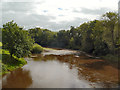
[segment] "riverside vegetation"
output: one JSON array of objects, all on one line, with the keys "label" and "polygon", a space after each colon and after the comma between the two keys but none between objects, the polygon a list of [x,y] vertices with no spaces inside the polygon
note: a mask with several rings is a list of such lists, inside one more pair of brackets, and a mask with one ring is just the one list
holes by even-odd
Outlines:
[{"label": "riverside vegetation", "polygon": [[27,63],[24,59],[24,57],[29,56],[30,56],[31,52],[34,53],[41,53],[43,50],[42,46],[43,47],[61,48],[72,49],[76,50],[83,51],[92,55],[101,57],[110,62],[118,63],[118,61],[120,54],[120,39],[119,35],[120,31],[118,27],[118,14],[114,12],[108,12],[103,15],[102,16],[100,20],[95,20],[87,22],[84,23],[77,27],[75,27],[71,26],[70,30],[60,30],[57,32],[52,31],[47,29],[36,28],[32,28],[27,30],[25,30],[17,25],[14,21],[11,21],[3,25],[3,28],[1,28],[2,32],[2,48],[4,49],[0,49],[0,51],[2,55],[2,60],[0,63],[2,63],[2,68],[3,74],[9,71],[11,71],[17,68],[22,66]]}]

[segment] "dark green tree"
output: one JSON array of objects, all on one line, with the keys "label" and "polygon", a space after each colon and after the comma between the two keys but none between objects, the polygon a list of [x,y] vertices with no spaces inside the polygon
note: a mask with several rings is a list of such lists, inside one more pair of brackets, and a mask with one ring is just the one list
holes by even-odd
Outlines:
[{"label": "dark green tree", "polygon": [[93,52],[94,46],[92,36],[92,30],[93,26],[92,28],[94,22],[90,22],[86,23],[83,23],[80,27],[82,38],[82,50],[86,52],[91,53]]},{"label": "dark green tree", "polygon": [[13,54],[19,58],[22,57],[29,55],[31,50],[33,46],[33,42],[34,42],[29,35],[29,33],[28,33],[21,28],[15,23],[12,21],[9,22],[3,25],[2,34],[2,38],[3,48],[9,50],[11,56],[11,58]]},{"label": "dark green tree", "polygon": [[107,29],[107,31],[108,29],[110,33],[109,34],[110,37],[109,37],[111,40],[110,39],[111,43],[111,51],[113,51],[114,53],[115,49],[115,43],[114,36],[115,38],[114,33],[115,24],[118,22],[118,17],[117,13],[112,12],[108,12],[106,13],[102,16],[102,17],[104,21],[104,24]]}]

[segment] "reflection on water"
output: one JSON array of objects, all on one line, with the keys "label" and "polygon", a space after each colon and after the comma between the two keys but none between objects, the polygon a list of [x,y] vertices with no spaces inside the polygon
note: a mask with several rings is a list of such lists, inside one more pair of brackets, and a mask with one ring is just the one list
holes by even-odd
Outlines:
[{"label": "reflection on water", "polygon": [[64,63],[60,63],[59,61],[46,61],[48,62],[42,61],[28,61],[30,62],[21,69],[15,70],[17,71],[12,72],[6,76],[4,76],[3,81],[3,89],[4,87],[6,88],[10,88],[8,87],[15,88],[27,88],[25,87],[34,88],[82,88],[80,87],[84,88],[88,88],[86,87],[90,88],[91,87],[88,82],[84,80],[79,80],[78,77],[77,71],[78,72],[76,68],[72,69],[69,69],[69,68],[68,64]]},{"label": "reflection on water", "polygon": [[[24,69],[29,70],[31,71],[31,75],[33,82],[31,86],[29,87],[36,88],[61,88],[59,87],[64,88],[71,88],[80,87],[78,88],[82,87],[84,88],[86,87],[90,87],[90,85],[86,82],[88,81],[83,80],[79,80],[78,78],[77,69],[73,68],[75,69],[69,69],[68,64],[64,63],[60,63],[59,61],[46,61],[48,62],[43,61],[39,62],[41,61],[37,61],[35,62],[29,63],[29,65],[25,67],[24,68]],[[36,67],[31,67],[31,66],[35,66]]]},{"label": "reflection on water", "polygon": [[[26,58],[28,64],[26,65],[22,68],[12,72],[11,73],[4,76],[2,80],[3,82],[3,88],[85,88],[98,87],[96,88],[102,87],[106,87],[108,88],[113,87],[117,87],[115,86],[118,81],[118,70],[107,64],[107,63],[100,59],[93,59],[89,58],[84,55],[78,56],[76,51],[62,50],[52,50],[52,51],[41,53],[43,54],[33,55],[36,57],[32,58]],[[57,53],[57,54],[54,53],[58,52]]]},{"label": "reflection on water", "polygon": [[32,84],[32,79],[30,75],[30,72],[26,70],[21,69],[17,69],[16,71],[11,72],[11,73],[6,75],[6,76],[3,77],[2,83],[2,87],[5,88],[26,88],[30,85]]}]

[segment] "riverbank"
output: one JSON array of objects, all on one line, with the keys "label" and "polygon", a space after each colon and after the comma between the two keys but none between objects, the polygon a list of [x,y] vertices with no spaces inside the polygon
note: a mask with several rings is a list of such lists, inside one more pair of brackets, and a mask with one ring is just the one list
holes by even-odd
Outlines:
[{"label": "riverbank", "polygon": [[0,49],[0,54],[1,56],[0,61],[2,68],[1,73],[0,71],[0,75],[3,75],[10,72],[11,71],[13,71],[25,65],[26,63],[27,65],[27,61],[23,58],[18,58],[15,56],[13,55],[11,58],[9,51],[2,49]]},{"label": "riverbank", "polygon": [[[118,68],[118,62],[120,62],[119,59],[120,61],[120,56],[118,55],[106,54],[108,55],[102,56],[96,56],[92,54],[84,52],[85,51],[76,50],[72,49],[58,48],[51,48],[47,47],[49,48],[43,47],[44,51],[48,51],[46,52],[53,50],[68,50],[80,52],[76,54],[79,56],[80,53],[81,55],[81,53],[85,55],[89,58],[94,59],[101,59],[115,67]],[[120,68],[119,67],[119,69],[120,69]]]},{"label": "riverbank", "polygon": [[[17,58],[17,57],[13,55],[12,59],[8,50],[5,50],[0,48],[0,63],[2,67],[1,72],[0,70],[0,75],[3,75],[7,73],[11,73],[10,72],[22,67],[26,64],[27,64],[27,61],[23,58]],[[49,48],[45,48],[44,46],[43,51],[55,50],[56,49]],[[0,41],[0,46],[1,48],[2,44]]]}]

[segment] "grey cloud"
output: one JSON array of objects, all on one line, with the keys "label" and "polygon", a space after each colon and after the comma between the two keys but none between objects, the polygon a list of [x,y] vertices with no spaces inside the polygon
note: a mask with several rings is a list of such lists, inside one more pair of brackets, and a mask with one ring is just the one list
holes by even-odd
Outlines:
[{"label": "grey cloud", "polygon": [[61,15],[57,15],[61,17],[65,15],[59,14]]},{"label": "grey cloud", "polygon": [[[50,19],[55,19],[55,17],[51,16],[37,15],[39,14],[37,14],[33,11],[32,10],[34,7],[33,3],[27,2],[18,2],[20,3],[16,2],[6,2],[2,3],[3,8],[2,9],[2,22],[3,24],[7,22],[13,20],[15,21],[20,25],[30,26],[33,25],[41,23],[39,24],[42,25],[46,23],[47,21],[48,23]],[[30,13],[29,15],[25,14],[27,13],[28,10]],[[39,3],[40,5],[40,2]]]},{"label": "grey cloud", "polygon": [[70,21],[63,21],[59,23],[52,22],[46,27],[52,30],[67,30],[71,27],[69,26],[74,26],[74,27],[78,26],[82,23],[86,21],[90,21],[88,19],[84,18],[75,18],[74,20]]},{"label": "grey cloud", "polygon": [[46,0],[2,0],[2,2],[41,2],[41,3],[45,1]]},{"label": "grey cloud", "polygon": [[13,20],[20,25],[24,26],[28,26],[26,27],[31,26],[37,25],[38,27],[38,25],[41,26],[43,26],[49,23],[49,20],[54,19],[56,18],[52,16],[47,16],[34,14],[26,15],[19,12],[20,13],[16,13],[10,14],[9,13],[5,14],[2,15],[3,20],[3,24],[11,20]]},{"label": "grey cloud", "polygon": [[[56,30],[60,30],[65,29],[65,30],[70,28],[70,26],[79,26],[81,22],[82,23],[86,21],[88,21],[88,19],[76,18],[74,19],[76,20],[70,21],[65,21],[58,23],[54,22],[50,22],[50,20],[54,20],[57,18],[53,16],[39,15],[32,11],[32,9],[35,7],[31,4],[33,3],[25,3],[27,2],[19,3],[8,2],[3,4],[4,5],[5,5],[2,10],[2,24],[4,24],[9,21],[14,20],[17,24],[21,26],[25,26],[26,29],[28,29],[32,27],[38,26],[48,29],[56,31]],[[33,12],[30,14],[26,14],[27,11]],[[10,12],[11,11],[13,12]]]},{"label": "grey cloud", "polygon": [[48,10],[43,10],[44,13],[48,12]]},{"label": "grey cloud", "polygon": [[21,26],[25,26],[27,30],[28,29],[32,27],[38,26],[48,29],[55,31],[62,30],[66,30],[70,28],[70,26],[79,26],[81,22],[82,23],[86,21],[90,21],[88,19],[84,18],[85,19],[79,18],[74,19],[76,20],[70,21],[63,21],[59,23],[54,22],[50,22],[51,19],[53,19],[54,21],[55,17],[51,16],[40,15],[34,14],[27,15],[23,14],[21,14],[21,12],[14,13],[10,14],[9,11],[6,15],[6,13],[3,13],[2,19],[3,17],[3,24],[11,20],[14,20],[17,24]]},{"label": "grey cloud", "polygon": [[95,9],[94,10],[86,8],[81,8],[81,10],[80,11],[75,9],[73,9],[73,12],[80,13],[88,14],[95,15],[101,15],[108,11],[110,11],[110,9],[109,8],[105,8]]},{"label": "grey cloud", "polygon": [[27,2],[18,2],[20,3],[16,2],[3,2],[2,5],[2,11],[5,12],[11,11],[16,12],[22,12],[31,11],[33,7],[33,3]]}]

